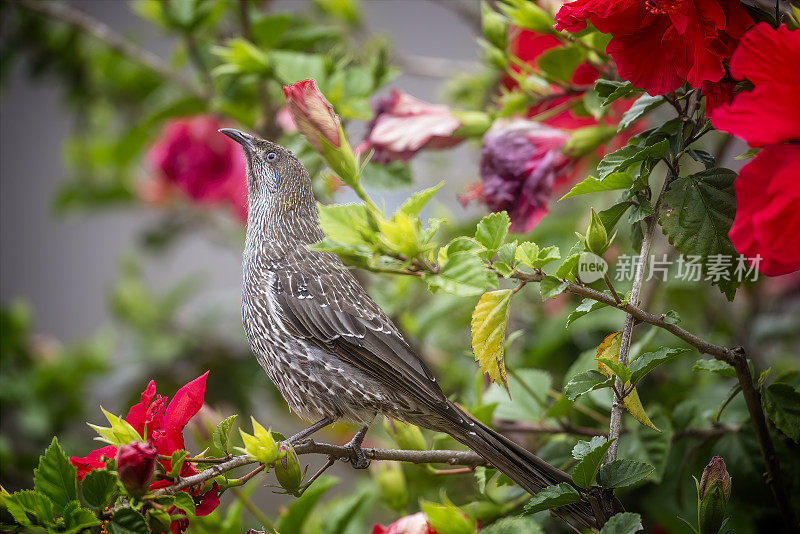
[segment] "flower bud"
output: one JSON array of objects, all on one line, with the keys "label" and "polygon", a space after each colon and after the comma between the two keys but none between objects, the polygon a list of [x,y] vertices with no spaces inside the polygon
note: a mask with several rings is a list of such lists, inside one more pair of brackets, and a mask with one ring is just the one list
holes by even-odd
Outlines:
[{"label": "flower bud", "polygon": [[533,2],[520,2],[515,5],[516,8],[511,16],[517,26],[543,34],[555,34],[554,23],[552,16],[542,8]]},{"label": "flower bud", "polygon": [[452,114],[461,124],[453,133],[454,136],[459,138],[482,137],[492,124],[492,119],[487,113],[476,111],[457,111],[453,110]]},{"label": "flower bud", "polygon": [[377,464],[377,468],[374,472],[377,483],[380,490],[380,497],[381,501],[394,510],[401,512],[405,511],[408,499],[406,484],[404,475],[399,463],[386,461]]},{"label": "flower bud", "polygon": [[699,520],[700,534],[717,534],[723,524],[727,502],[730,496],[731,486],[731,478],[726,469],[724,461],[720,456],[714,456],[704,470],[698,488],[699,508],[698,512]]},{"label": "flower bud", "polygon": [[593,253],[601,257],[608,247],[608,237],[607,232],[603,223],[594,209],[591,209],[591,217],[589,225],[587,229],[585,242],[588,250]]},{"label": "flower bud", "polygon": [[341,146],[340,129],[340,122],[331,105],[319,90],[315,80],[304,80],[282,87],[287,103],[287,107],[298,129],[312,146],[319,152],[323,154],[323,149],[321,139],[325,139],[329,144],[337,148]]},{"label": "flower bud", "polygon": [[571,158],[579,158],[592,152],[598,147],[611,139],[615,135],[616,131],[614,127],[606,125],[597,125],[595,126],[588,126],[575,130],[564,145],[563,151],[565,155]]},{"label": "flower bud", "polygon": [[408,450],[426,450],[427,446],[424,438],[420,430],[417,426],[404,423],[398,420],[386,418],[384,420],[384,427],[387,432],[395,441],[400,448]]},{"label": "flower bud", "polygon": [[253,428],[253,435],[248,434],[240,429],[240,434],[244,444],[243,448],[237,448],[237,450],[244,452],[264,464],[271,464],[278,459],[278,446],[273,437],[271,431],[266,429],[251,417]]},{"label": "flower bud", "polygon": [[291,444],[282,443],[279,448],[280,459],[276,462],[275,469],[275,474],[280,486],[290,493],[297,492],[303,480],[303,475],[297,454]]},{"label": "flower bud", "polygon": [[491,8],[486,2],[482,2],[482,30],[485,37],[490,43],[500,49],[505,49],[507,46],[507,31],[505,18]]},{"label": "flower bud", "polygon": [[484,52],[486,62],[493,67],[501,71],[505,71],[508,65],[509,61],[508,57],[504,50],[499,48],[488,42],[479,40],[479,44],[482,48]]},{"label": "flower bud", "polygon": [[135,441],[119,447],[116,457],[116,468],[119,479],[125,488],[132,496],[139,498],[147,492],[154,473],[158,451],[149,443]]}]

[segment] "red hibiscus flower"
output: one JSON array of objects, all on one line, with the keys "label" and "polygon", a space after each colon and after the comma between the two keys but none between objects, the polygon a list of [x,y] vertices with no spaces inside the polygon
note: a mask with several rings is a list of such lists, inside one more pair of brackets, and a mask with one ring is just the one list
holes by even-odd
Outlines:
[{"label": "red hibiscus flower", "polygon": [[517,232],[526,232],[532,229],[548,211],[548,204],[555,185],[566,178],[571,161],[561,151],[568,138],[565,133],[536,122],[520,119],[513,120],[501,119],[496,121],[484,137],[480,164],[481,182],[469,193],[459,198],[463,203],[475,198],[484,204],[492,211],[508,211],[512,222],[511,230]]},{"label": "red hibiscus flower", "polygon": [[[737,213],[729,235],[737,251],[746,256],[764,275],[775,276],[790,273],[800,269],[800,144],[775,144],[761,150],[753,160],[742,168],[735,182]],[[760,256],[760,261],[751,259]]]},{"label": "red hibiscus flower", "polygon": [[800,106],[797,101],[800,94],[800,31],[781,26],[776,31],[766,23],[759,23],[744,35],[730,62],[731,75],[738,80],[747,79],[755,86],[752,90],[738,93],[730,105],[723,105],[713,111],[711,118],[713,124],[717,129],[725,131],[743,139],[753,146],[760,146],[792,140],[800,140]]},{"label": "red hibiscus flower", "polygon": [[373,161],[384,164],[396,160],[407,161],[421,149],[439,149],[451,147],[461,142],[461,138],[454,136],[455,131],[462,125],[447,106],[430,104],[395,89],[387,96],[376,100],[373,104],[374,117],[369,123],[364,140],[358,149],[361,153],[373,148],[374,152]]},{"label": "red hibiscus flower", "polygon": [[[156,384],[152,379],[140,397],[140,402],[130,408],[126,420],[159,454],[169,456],[175,451],[185,449],[182,430],[203,405],[207,372],[179,389],[169,404],[167,398],[156,394]],[[71,457],[70,461],[77,468],[77,480],[82,480],[92,470],[105,468],[105,463],[102,458],[114,458],[118,452],[116,447],[110,445],[91,452],[85,457]],[[202,494],[197,490],[192,491],[197,507],[197,515],[206,515],[219,505],[218,485],[214,484],[210,490]],[[198,473],[190,462],[185,462],[181,469],[181,476],[186,477]],[[172,485],[169,480],[154,481],[150,486],[150,491]],[[182,520],[177,520],[172,524],[173,532],[185,530]],[[170,461],[164,460],[162,464],[166,470],[170,471]],[[175,508],[169,513],[179,513]]]},{"label": "red hibiscus flower", "polygon": [[385,527],[377,524],[373,526],[372,534],[437,534],[428,521],[424,513],[420,512],[415,514],[403,517],[397,521]]},{"label": "red hibiscus flower", "polygon": [[245,163],[240,150],[220,136],[216,132],[225,125],[212,116],[198,116],[169,121],[149,152],[150,164],[158,172],[152,180],[144,184],[142,196],[145,200],[157,202],[163,199],[171,189],[180,191],[195,202],[206,205],[228,204],[240,220],[245,221],[247,217],[247,191],[245,173]]},{"label": "red hibiscus flower", "polygon": [[575,33],[585,28],[587,20],[600,31],[613,35],[606,51],[615,59],[620,76],[653,95],[669,93],[687,81],[694,87],[698,87],[705,81],[718,82],[725,74],[723,61],[730,57],[740,38],[753,22],[738,0],[577,0],[564,5],[555,17],[556,29]]}]

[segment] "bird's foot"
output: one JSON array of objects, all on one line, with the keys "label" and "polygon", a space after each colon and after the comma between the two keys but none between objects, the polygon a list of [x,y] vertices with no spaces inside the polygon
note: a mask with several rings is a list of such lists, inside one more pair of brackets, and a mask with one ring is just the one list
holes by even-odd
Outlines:
[{"label": "bird's foot", "polygon": [[347,458],[343,460],[350,462],[353,468],[358,469],[365,469],[369,467],[370,462],[366,457],[364,452],[361,446],[369,426],[365,425],[357,432],[353,438],[347,445],[355,454],[355,458]]}]

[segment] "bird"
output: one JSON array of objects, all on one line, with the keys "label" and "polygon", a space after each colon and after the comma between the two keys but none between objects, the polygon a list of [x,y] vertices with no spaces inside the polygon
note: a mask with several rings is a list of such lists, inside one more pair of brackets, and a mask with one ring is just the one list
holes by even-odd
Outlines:
[{"label": "bird", "polygon": [[[287,148],[236,129],[226,128],[219,131],[240,144],[246,157],[248,202],[247,226],[243,257],[242,316],[245,333],[257,359],[294,413],[306,420],[316,422],[289,440],[299,440],[336,421],[350,422],[361,426],[349,445],[354,452],[353,467],[364,468],[367,464],[361,445],[370,424],[380,415],[451,435],[531,494],[553,484],[566,483],[574,486],[569,476],[518,444],[479,422],[446,397],[429,367],[404,338],[401,332],[371,297],[337,255],[307,248],[325,238],[308,172],[296,156]],[[585,527],[598,528],[597,501],[593,504],[578,487],[582,500],[556,510],[561,515],[569,515]],[[604,493],[599,499],[601,507],[610,511],[613,498]]]}]

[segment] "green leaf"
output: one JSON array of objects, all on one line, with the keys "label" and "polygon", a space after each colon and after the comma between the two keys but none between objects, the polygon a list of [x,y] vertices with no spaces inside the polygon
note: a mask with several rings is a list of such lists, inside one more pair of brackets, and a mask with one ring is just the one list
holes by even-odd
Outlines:
[{"label": "green leaf", "polygon": [[572,480],[579,486],[586,488],[590,487],[597,473],[605,458],[608,449],[614,440],[606,441],[590,450],[583,457],[575,467],[572,474]]},{"label": "green leaf", "polygon": [[647,463],[628,459],[617,459],[603,466],[597,475],[597,480],[600,485],[605,488],[621,488],[631,486],[648,477],[655,472],[655,467]]},{"label": "green leaf", "polygon": [[560,259],[560,249],[556,246],[551,246],[540,249],[536,243],[530,242],[521,242],[518,246],[515,252],[515,260],[531,268],[537,269],[541,269],[547,264],[555,260]]},{"label": "green leaf", "polygon": [[100,522],[92,511],[81,507],[79,501],[71,501],[64,506],[63,517],[67,533],[76,533],[84,530],[90,527],[100,524]]},{"label": "green leaf", "polygon": [[142,441],[142,437],[138,433],[127,421],[109,412],[101,407],[102,411],[111,425],[110,427],[103,427],[96,425],[88,424],[101,436],[94,439],[110,444],[117,447],[135,441]]},{"label": "green leaf", "polygon": [[531,518],[517,516],[513,517],[504,517],[480,530],[480,534],[544,534],[544,530]]},{"label": "green leaf", "polygon": [[364,204],[345,204],[341,205],[318,205],[320,217],[320,225],[328,238],[337,242],[348,245],[358,245],[371,242],[375,232],[371,215]]},{"label": "green leaf", "polygon": [[575,278],[575,272],[582,253],[573,253],[566,258],[556,270],[556,277],[574,282]]},{"label": "green leaf", "polygon": [[171,467],[169,475],[175,478],[179,478],[181,470],[184,463],[189,454],[186,450],[179,449],[173,452],[171,456],[170,467]]},{"label": "green leaf", "polygon": [[523,514],[532,514],[540,511],[554,508],[574,503],[580,500],[580,495],[574,487],[564,482],[557,485],[552,485],[544,488],[535,495],[524,507]]},{"label": "green leaf", "polygon": [[150,531],[142,514],[131,508],[122,508],[113,515],[112,521],[105,526],[109,534],[149,534]]},{"label": "green leaf", "polygon": [[582,50],[576,46],[571,46],[567,47],[555,47],[548,50],[541,54],[537,60],[537,65],[542,72],[553,78],[568,82],[577,66],[583,61],[584,56]]},{"label": "green leaf", "polygon": [[540,282],[540,287],[539,285],[542,300],[544,301],[550,298],[553,298],[563,292],[569,284],[553,276],[547,275]]},{"label": "green leaf", "polygon": [[45,451],[44,455],[40,456],[38,466],[34,471],[34,487],[37,492],[45,496],[53,503],[55,512],[61,515],[65,505],[69,502],[77,499],[76,470],[64,453],[59,444],[57,438],[53,438],[52,442]]},{"label": "green leaf", "polygon": [[737,253],[728,236],[736,211],[736,202],[733,184],[737,174],[729,169],[716,168],[676,179],[662,198],[662,203],[659,210],[659,221],[669,241],[684,257],[699,256],[707,280],[711,275],[711,280],[731,301],[740,282],[736,280]]},{"label": "green leaf", "polygon": [[611,232],[622,216],[633,204],[631,201],[624,201],[616,204],[611,207],[601,211],[598,214],[608,232]]},{"label": "green leaf", "polygon": [[630,81],[615,81],[602,79],[598,79],[595,85],[595,89],[599,96],[603,98],[602,105],[607,106],[618,99],[623,98],[641,91],[640,89],[633,87]]},{"label": "green leaf", "polygon": [[292,51],[282,50],[274,50],[269,52],[269,61],[277,78],[284,84],[289,84],[308,79],[315,79],[321,87],[324,87],[324,81],[327,76],[324,56],[316,54],[310,54]]},{"label": "green leaf", "polygon": [[305,523],[319,500],[329,489],[338,483],[338,479],[328,476],[321,476],[305,491],[301,497],[297,499],[288,506],[288,510],[281,518],[277,528],[278,532],[282,534],[301,534]]},{"label": "green leaf", "polygon": [[85,502],[94,508],[102,509],[112,501],[117,490],[117,477],[111,473],[103,469],[94,470],[87,474],[81,484],[81,493]]},{"label": "green leaf", "polygon": [[796,442],[800,442],[800,393],[797,389],[786,383],[774,383],[765,390],[762,398],[762,402],[765,413],[780,431]]},{"label": "green leaf", "polygon": [[633,178],[626,172],[618,172],[608,174],[600,178],[590,176],[574,186],[563,196],[558,200],[562,200],[569,198],[591,193],[623,189],[627,189],[633,185]]},{"label": "green leaf", "polygon": [[594,436],[589,441],[579,440],[575,446],[572,449],[571,453],[573,458],[577,460],[582,460],[588,453],[604,444],[609,440],[603,436]]},{"label": "green leaf", "polygon": [[673,360],[682,354],[689,352],[689,349],[681,348],[670,348],[662,347],[659,350],[642,354],[630,363],[629,367],[632,372],[630,379],[631,383],[635,384],[648,373],[658,366]]},{"label": "green leaf", "polygon": [[569,327],[572,322],[585,315],[592,312],[607,306],[607,304],[590,299],[583,299],[579,306],[567,317],[566,327]]},{"label": "green leaf", "polygon": [[610,358],[598,357],[597,360],[605,365],[617,376],[621,379],[623,383],[629,382],[632,374],[631,370],[627,367],[615,360]]},{"label": "green leaf", "polygon": [[596,370],[590,370],[578,374],[571,379],[564,387],[563,392],[570,400],[574,400],[579,396],[599,388],[610,387],[614,382],[614,377],[607,377],[602,373]]},{"label": "green leaf", "polygon": [[508,232],[511,222],[507,212],[503,211],[489,214],[483,217],[477,225],[475,239],[483,245],[490,253],[486,255],[489,260],[501,246]]},{"label": "green leaf", "polygon": [[445,263],[437,275],[426,273],[422,277],[432,288],[440,288],[445,291],[460,296],[471,296],[481,294],[489,287],[497,287],[497,278],[495,274],[484,269],[483,261],[471,251],[462,251],[448,255]]},{"label": "green leaf", "polygon": [[472,346],[475,358],[482,373],[487,373],[492,381],[501,384],[508,392],[508,387],[504,359],[504,352],[505,332],[510,310],[510,303],[513,295],[512,290],[507,289],[483,293],[474,310],[471,319]]},{"label": "green leaf", "polygon": [[14,519],[23,526],[40,525],[47,526],[53,524],[55,515],[53,503],[46,496],[31,490],[23,490],[12,494],[3,496],[2,501]]},{"label": "green leaf", "polygon": [[195,504],[192,496],[187,493],[188,492],[180,491],[174,494],[175,499],[173,503],[174,506],[186,512],[189,517],[193,517],[195,514]]},{"label": "green leaf", "polygon": [[219,423],[212,434],[212,440],[215,447],[224,453],[228,453],[230,431],[235,421],[238,416],[234,414],[228,417]]},{"label": "green leaf", "polygon": [[642,524],[639,514],[627,512],[617,513],[608,520],[600,531],[600,534],[635,534],[637,531],[642,530]]},{"label": "green leaf", "polygon": [[610,153],[606,154],[597,167],[597,171],[599,179],[604,179],[613,173],[623,172],[632,166],[647,160],[656,160],[665,156],[669,150],[669,143],[666,139],[650,146],[642,146],[628,145]]},{"label": "green leaf", "polygon": [[636,121],[650,111],[660,106],[666,101],[663,96],[652,96],[644,94],[635,101],[632,105],[623,115],[618,127],[618,132],[626,129]]},{"label": "green leaf", "polygon": [[427,517],[431,525],[435,531],[441,534],[471,534],[476,531],[474,521],[468,517],[457,507],[447,499],[443,498],[445,502],[441,504],[424,500],[420,500],[420,507]]},{"label": "green leaf", "polygon": [[434,186],[412,194],[400,207],[399,210],[411,216],[417,216],[422,209],[435,194],[445,183],[441,182]]},{"label": "green leaf", "polygon": [[701,359],[696,361],[691,370],[695,372],[703,371],[707,371],[715,373],[728,378],[736,377],[736,372],[734,368],[726,362],[714,359]]}]

